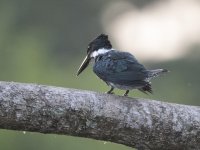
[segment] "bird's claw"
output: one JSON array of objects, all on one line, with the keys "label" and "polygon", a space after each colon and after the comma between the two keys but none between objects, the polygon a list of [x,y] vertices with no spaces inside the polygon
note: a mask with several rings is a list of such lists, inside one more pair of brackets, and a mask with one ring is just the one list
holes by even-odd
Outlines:
[{"label": "bird's claw", "polygon": [[123,96],[126,96],[127,98],[129,91],[130,90],[126,90],[126,91]]},{"label": "bird's claw", "polygon": [[122,95],[127,97],[128,95],[129,94],[124,93],[126,94],[124,94]]},{"label": "bird's claw", "polygon": [[114,92],[108,92],[110,91],[104,93],[108,94],[114,94]]}]

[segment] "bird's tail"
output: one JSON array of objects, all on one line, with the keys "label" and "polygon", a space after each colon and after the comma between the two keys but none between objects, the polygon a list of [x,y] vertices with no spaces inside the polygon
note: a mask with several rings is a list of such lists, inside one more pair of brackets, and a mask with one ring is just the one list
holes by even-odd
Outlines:
[{"label": "bird's tail", "polygon": [[156,69],[154,70],[149,70],[148,73],[148,78],[151,79],[160,75],[164,73],[170,72],[166,69]]}]

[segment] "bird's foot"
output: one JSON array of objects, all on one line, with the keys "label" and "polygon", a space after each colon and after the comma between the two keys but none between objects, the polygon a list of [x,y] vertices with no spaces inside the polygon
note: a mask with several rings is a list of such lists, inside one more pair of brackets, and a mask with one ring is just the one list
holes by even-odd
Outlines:
[{"label": "bird's foot", "polygon": [[126,96],[127,98],[129,91],[128,89],[124,94],[123,96]]},{"label": "bird's foot", "polygon": [[114,94],[113,90],[115,89],[113,88],[112,86],[110,90],[105,93],[108,94]]},{"label": "bird's foot", "polygon": [[104,93],[109,94],[114,94],[114,92],[110,91],[112,92],[108,91]]},{"label": "bird's foot", "polygon": [[127,94],[122,95],[127,97],[129,95]]}]

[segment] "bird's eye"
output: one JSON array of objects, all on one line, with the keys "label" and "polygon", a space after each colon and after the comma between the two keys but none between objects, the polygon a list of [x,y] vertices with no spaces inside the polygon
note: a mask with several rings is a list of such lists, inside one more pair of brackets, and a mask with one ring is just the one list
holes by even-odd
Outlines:
[{"label": "bird's eye", "polygon": [[88,46],[87,50],[87,54],[88,52],[89,54],[90,46]]}]

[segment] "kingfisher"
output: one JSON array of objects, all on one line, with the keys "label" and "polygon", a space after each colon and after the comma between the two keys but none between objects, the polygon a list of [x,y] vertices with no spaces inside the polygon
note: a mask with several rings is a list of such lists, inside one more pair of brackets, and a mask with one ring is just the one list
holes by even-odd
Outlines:
[{"label": "kingfisher", "polygon": [[113,48],[108,38],[108,35],[102,34],[100,34],[100,35],[90,42],[87,49],[87,54],[85,58],[79,68],[77,72],[77,76],[88,66],[91,60],[94,60],[93,68],[93,72],[101,79],[110,87],[109,91],[105,92],[108,94],[114,94],[113,90],[116,88],[123,90],[125,90],[124,96],[128,96],[129,91],[135,89],[137,89],[147,94],[152,93],[152,89],[150,80],[155,77],[159,76],[161,74],[168,72],[168,70],[166,69],[158,69],[150,70],[146,69],[143,65],[138,62],[137,60],[131,53],[119,51]]}]

